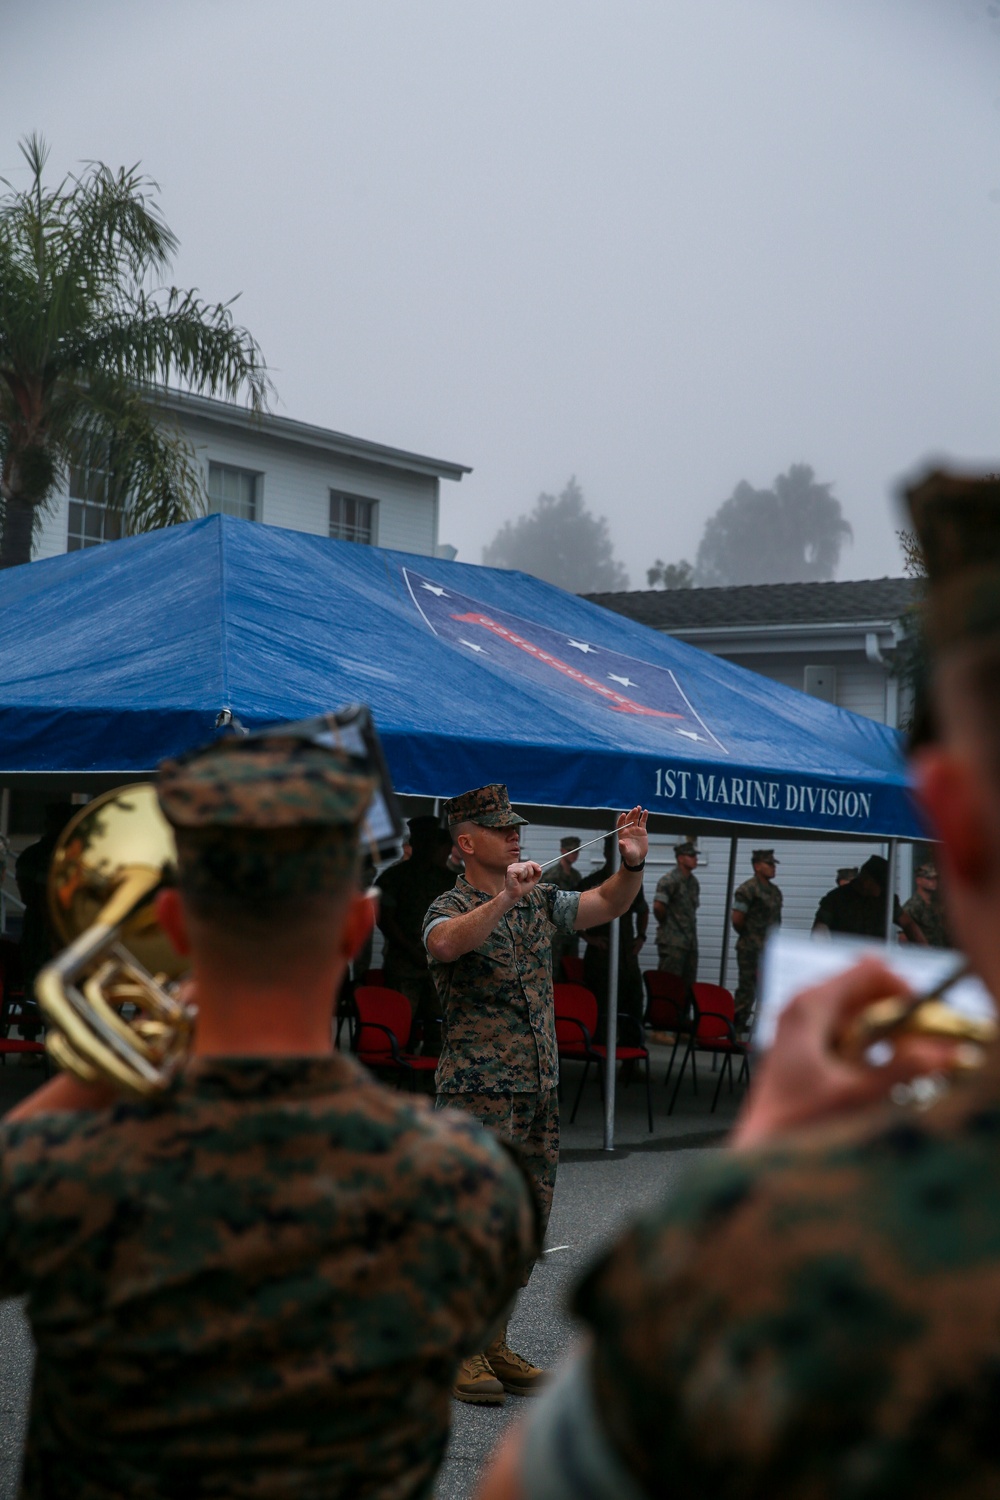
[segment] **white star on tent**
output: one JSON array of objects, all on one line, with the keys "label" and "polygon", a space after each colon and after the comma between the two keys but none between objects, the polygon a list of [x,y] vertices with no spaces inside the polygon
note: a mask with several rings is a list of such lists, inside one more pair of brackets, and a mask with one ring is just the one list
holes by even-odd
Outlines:
[{"label": "white star on tent", "polygon": [[464,639],[465,638],[460,638],[460,643],[466,646],[472,651],[477,653],[488,654],[482,646]]},{"label": "white star on tent", "polygon": [[624,687],[630,687],[639,685],[631,681],[627,675],[624,676],[608,673],[608,678],[617,682]]},{"label": "white star on tent", "polygon": [[567,640],[568,645],[577,649],[585,654],[594,652],[595,649],[590,644],[572,639]]},{"label": "white star on tent", "polygon": [[449,597],[444,589],[425,581],[422,585],[423,589],[431,592],[437,597]]},{"label": "white star on tent", "polygon": [[677,733],[696,742],[702,742],[702,737],[696,733],[690,730],[680,729]]}]

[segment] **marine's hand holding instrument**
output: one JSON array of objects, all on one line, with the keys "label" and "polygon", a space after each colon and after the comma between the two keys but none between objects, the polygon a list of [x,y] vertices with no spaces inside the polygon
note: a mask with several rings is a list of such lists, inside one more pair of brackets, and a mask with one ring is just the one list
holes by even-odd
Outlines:
[{"label": "marine's hand holding instrument", "polygon": [[996,1020],[965,1015],[944,1003],[942,997],[955,984],[970,972],[968,962],[963,958],[949,975],[925,992],[916,996],[888,996],[872,1003],[851,1019],[837,1039],[836,1050],[844,1059],[860,1062],[871,1047],[908,1036],[929,1037],[957,1043],[950,1070],[957,1072],[981,1066],[985,1059],[985,1047],[997,1040],[1000,1030]]},{"label": "marine's hand holding instrument", "polygon": [[[175,879],[176,851],[174,832],[162,814],[153,783],[137,783],[112,790],[91,801],[70,821],[58,839],[49,874],[50,909],[57,934],[68,945],[36,978],[36,995],[48,1022],[45,1046],[56,1064],[87,1083],[106,1081],[128,1093],[145,1097],[163,1091],[187,1055],[197,1012],[181,993],[179,981],[186,967],[156,921],[153,905],[158,890]],[[319,718],[263,731],[263,735],[292,733],[340,750],[362,762],[379,783],[362,829],[376,858],[399,857],[404,827],[374,725],[367,707],[354,705]]]}]

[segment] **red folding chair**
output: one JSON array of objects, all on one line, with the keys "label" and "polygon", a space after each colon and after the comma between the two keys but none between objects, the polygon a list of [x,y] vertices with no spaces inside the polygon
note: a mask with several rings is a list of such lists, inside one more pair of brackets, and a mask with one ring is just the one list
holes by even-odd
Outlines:
[{"label": "red folding chair", "polygon": [[662,970],[647,970],[642,973],[647,1000],[644,1024],[651,1030],[673,1032],[674,1041],[664,1082],[668,1086],[679,1044],[683,1035],[689,1035],[694,1028],[690,987],[680,976]]},{"label": "red folding chair", "polygon": [[722,986],[698,982],[691,986],[694,1021],[668,1109],[668,1114],[672,1113],[687,1062],[690,1057],[694,1091],[697,1096],[696,1054],[701,1051],[722,1060],[711,1108],[715,1112],[723,1078],[728,1070],[731,1093],[733,1087],[732,1059],[735,1055],[743,1060],[736,1083],[750,1080],[749,1045],[736,1031],[733,995]]},{"label": "red folding chair", "polygon": [[436,1058],[414,1054],[407,1051],[412,1023],[412,1012],[409,1000],[401,993],[387,988],[374,986],[358,986],[353,996],[357,1014],[357,1028],[354,1038],[354,1050],[360,1061],[373,1070],[383,1070],[397,1073],[401,1080],[405,1077],[412,1089],[419,1074],[435,1071],[437,1064]]},{"label": "red folding chair", "polygon": [[[607,1056],[607,1046],[593,1041],[598,1021],[597,1001],[592,992],[581,985],[559,983],[554,986],[556,1037],[560,1060],[583,1061],[584,1067],[569,1121],[574,1122],[591,1063],[595,1063],[603,1099],[603,1077],[600,1066]],[[649,1053],[644,1045],[618,1045],[615,1050],[615,1062],[644,1062],[649,1130],[653,1130],[650,1078]],[[641,1033],[637,1023],[629,1015],[619,1015],[619,1028],[631,1026]]]},{"label": "red folding chair", "polygon": [[585,982],[584,960],[577,955],[565,955],[562,959],[562,971],[566,982],[583,986]]}]

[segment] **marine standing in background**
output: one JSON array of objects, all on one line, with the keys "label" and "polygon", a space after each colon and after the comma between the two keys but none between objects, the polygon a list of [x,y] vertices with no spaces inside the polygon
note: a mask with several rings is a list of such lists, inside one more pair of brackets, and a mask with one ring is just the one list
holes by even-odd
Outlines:
[{"label": "marine standing in background", "polygon": [[653,905],[653,914],[657,924],[658,969],[678,976],[689,986],[697,980],[698,960],[697,912],[700,902],[700,884],[694,873],[698,863],[698,851],[694,841],[687,840],[674,846],[675,868],[665,873],[657,883]]},{"label": "marine standing in background", "polygon": [[[817,910],[812,929],[813,934],[821,936],[836,934],[887,939],[887,903],[888,863],[884,857],[875,855],[868,859],[850,883],[836,886],[823,897]],[[902,928],[908,940],[917,945],[926,945],[927,940],[920,928],[894,894],[893,899],[893,924]]]},{"label": "marine standing in background", "polygon": [[925,862],[918,867],[915,874],[916,893],[903,906],[902,910],[919,928],[929,946],[941,948],[952,947],[947,931],[944,909],[939,896],[937,869],[933,862]]},{"label": "marine standing in background", "polygon": [[[559,1141],[558,1067],[551,960],[551,928],[569,932],[615,919],[628,909],[640,889],[647,848],[646,813],[638,807],[620,817],[618,839],[623,865],[597,889],[579,893],[540,883],[541,865],[519,859],[520,827],[527,821],[512,811],[506,786],[492,783],[454,798],[443,805],[449,828],[465,859],[466,873],[430,907],[425,920],[424,938],[444,1015],[445,1039],[436,1074],[437,1107],[456,1106],[515,1143],[536,1190],[543,1234],[548,1221],[557,1172]],[[474,1404],[502,1403],[505,1392],[534,1395],[545,1373],[509,1348],[504,1327],[488,1348],[463,1363],[452,1394]]]},{"label": "marine standing in background", "polygon": [[[571,835],[560,838],[560,849],[561,857],[558,864],[547,873],[545,883],[562,890],[579,891],[582,885],[582,878],[575,866],[578,860],[581,841],[579,837]],[[553,980],[558,981],[565,977],[562,972],[562,960],[567,957],[577,958],[579,951],[579,941],[576,933],[566,933],[556,930],[552,940],[552,964]]]},{"label": "marine standing in background", "polygon": [[758,973],[765,941],[770,928],[780,925],[784,895],[774,882],[777,863],[773,849],[752,850],[753,876],[738,887],[734,895],[731,917],[733,927],[737,934],[736,952],[739,978],[735,999],[735,1017],[737,1030],[746,1028],[755,1004]]},{"label": "marine standing in background", "polygon": [[411,1003],[418,1036],[422,1038],[422,1051],[436,1056],[441,1042],[437,994],[429,970],[421,932],[426,911],[437,897],[454,886],[457,874],[447,867],[452,843],[450,834],[433,815],[413,817],[408,824],[411,856],[387,868],[376,883],[381,893],[377,922],[385,940],[383,966],[385,985],[404,994]]},{"label": "marine standing in background", "polygon": [[[641,885],[628,910],[619,917],[618,980],[618,1014],[631,1016],[640,1028],[644,1009],[644,995],[639,957],[646,940],[649,917],[649,908]],[[606,1029],[609,987],[609,957],[610,923],[604,923],[584,932],[584,982],[598,1002],[597,1042],[603,1042]],[[610,834],[604,841],[604,864],[582,880],[581,891],[596,889],[614,873],[615,836]]]}]

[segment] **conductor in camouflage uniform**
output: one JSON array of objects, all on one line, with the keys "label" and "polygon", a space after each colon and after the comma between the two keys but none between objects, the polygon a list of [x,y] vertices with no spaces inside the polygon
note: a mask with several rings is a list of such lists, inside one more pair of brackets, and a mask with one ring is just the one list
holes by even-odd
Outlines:
[{"label": "conductor in camouflage uniform", "polygon": [[[558,1065],[550,952],[553,931],[577,931],[616,919],[628,910],[640,891],[647,849],[646,814],[639,806],[618,819],[618,841],[623,865],[597,888],[580,893],[541,883],[541,868],[535,861],[520,861],[520,827],[527,821],[513,812],[505,785],[491,783],[445,802],[444,812],[466,865],[455,887],[434,901],[425,918],[425,941],[444,1016],[444,1041],[436,1074],[437,1105],[458,1107],[516,1144],[536,1189],[544,1233],[554,1192],[559,1148]],[[502,1402],[505,1393],[535,1394],[544,1372],[508,1347],[505,1329],[481,1354],[464,1362],[453,1390],[457,1398],[477,1404]]]},{"label": "conductor in camouflage uniform", "polygon": [[[775,1042],[761,1065],[733,1146],[636,1222],[585,1276],[572,1301],[590,1339],[532,1412],[530,1426],[498,1462],[477,1500],[658,1499],[769,1500],[983,1500],[1000,1494],[1000,1450],[996,1438],[996,1384],[1000,1358],[1000,1046],[991,1045],[979,1070],[955,1077],[945,1092],[910,1089],[901,1080],[945,1065],[952,1044],[930,1038],[896,1037],[894,1061],[877,1068],[837,1053],[835,1040],[857,1011],[899,989],[899,978],[872,959],[794,999],[779,1019]],[[961,948],[996,1001],[1000,995],[1000,552],[1000,482],[932,475],[910,493],[912,515],[929,574],[926,620],[932,676],[923,742],[912,757],[917,794],[939,838],[948,914]]]},{"label": "conductor in camouflage uniform", "polygon": [[687,840],[674,846],[676,867],[664,874],[657,883],[653,904],[653,912],[657,925],[656,939],[659,969],[680,976],[687,986],[697,981],[698,961],[697,913],[700,902],[700,885],[694,873],[698,863],[698,850],[693,841]]},{"label": "conductor in camouflage uniform", "polygon": [[347,757],[302,737],[226,739],[160,769],[159,803],[176,830],[178,885],[158,895],[158,918],[177,948],[190,956],[198,1015],[191,1058],[166,1093],[147,1101],[125,1100],[62,1075],[43,1087],[0,1125],[0,1296],[24,1295],[37,1350],[22,1494],[79,1500],[318,1496],[427,1497],[447,1442],[453,1369],[500,1320],[539,1244],[530,1186],[506,1148],[465,1117],[386,1090],[331,1044],[331,1001],[352,955],[371,930],[372,908],[357,888],[358,830],[375,783]]},{"label": "conductor in camouflage uniform", "polygon": [[734,894],[731,921],[737,934],[736,951],[738,971],[738,985],[735,997],[735,1014],[737,1030],[747,1027],[755,1003],[757,979],[765,941],[770,929],[780,924],[783,900],[782,892],[774,882],[777,863],[773,849],[758,849],[751,852],[754,875],[738,887]]}]

